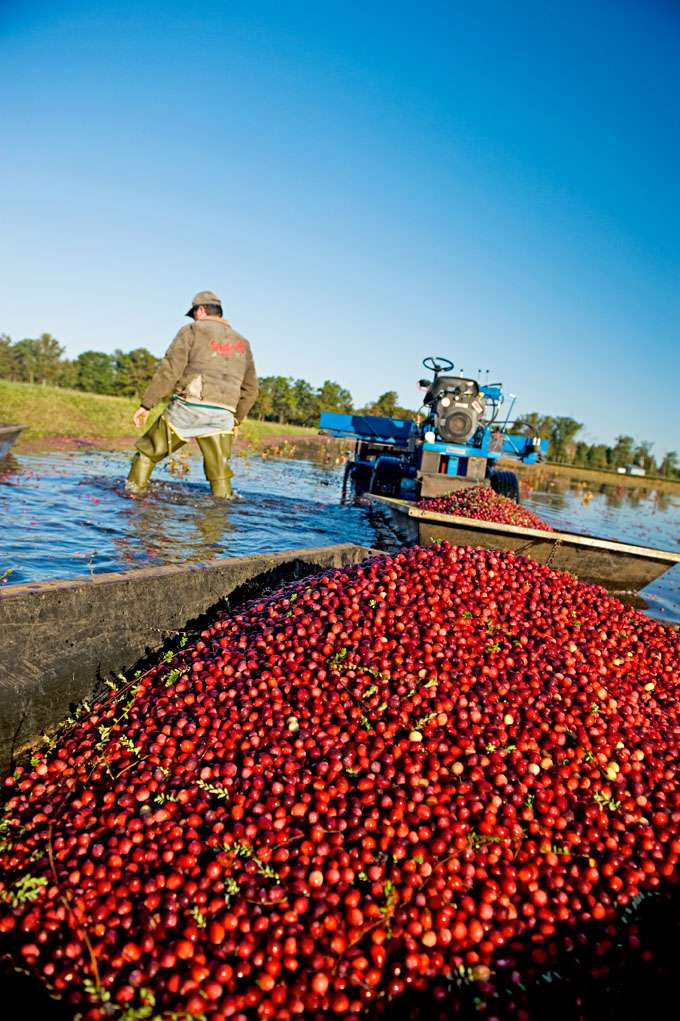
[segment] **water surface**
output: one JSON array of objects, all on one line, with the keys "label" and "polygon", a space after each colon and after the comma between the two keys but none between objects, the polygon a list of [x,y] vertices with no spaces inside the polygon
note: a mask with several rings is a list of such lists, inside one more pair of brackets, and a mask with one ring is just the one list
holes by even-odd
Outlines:
[{"label": "water surface", "polygon": [[[680,553],[680,489],[669,491],[614,482],[598,483],[582,482],[541,468],[534,484],[522,483],[522,503],[555,528]],[[680,563],[644,589],[644,599],[653,615],[680,623]]]},{"label": "water surface", "polygon": [[[125,453],[94,451],[21,455],[6,461],[0,474],[0,575],[9,570],[5,583],[60,579],[145,566],[241,555],[350,541],[379,548],[394,548],[394,540],[381,517],[365,507],[340,505],[342,467],[301,460],[264,459],[258,455],[234,458],[234,484],[241,498],[227,505],[210,499],[198,457],[182,459],[188,473],[182,477],[163,466],[157,468],[147,496],[136,500],[125,495],[123,484],[130,460]],[[542,471],[532,489],[523,482],[523,503],[555,527],[680,552],[680,494],[606,483],[595,487]],[[680,564],[646,589],[643,595],[655,615],[680,622]]]},{"label": "water surface", "polygon": [[132,499],[123,490],[130,458],[121,452],[97,452],[18,456],[14,470],[0,477],[0,513],[3,525],[0,537],[0,573],[12,567],[12,583],[122,570],[142,566],[206,560],[218,556],[234,556],[350,541],[371,545],[376,536],[365,509],[339,506],[338,470],[307,461],[263,460],[258,456],[236,457],[234,484],[241,498],[229,503],[211,499],[198,457],[182,461],[189,473],[178,477],[162,466],[155,471],[147,495]]}]

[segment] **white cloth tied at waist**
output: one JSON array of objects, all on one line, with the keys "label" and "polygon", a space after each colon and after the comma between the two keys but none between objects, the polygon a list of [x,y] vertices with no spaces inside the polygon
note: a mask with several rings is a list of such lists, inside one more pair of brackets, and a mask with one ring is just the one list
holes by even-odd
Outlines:
[{"label": "white cloth tied at waist", "polygon": [[188,401],[174,394],[163,415],[173,428],[182,438],[187,439],[212,435],[220,433],[229,433],[233,431],[235,422],[234,413],[229,409],[215,405],[209,405]]}]

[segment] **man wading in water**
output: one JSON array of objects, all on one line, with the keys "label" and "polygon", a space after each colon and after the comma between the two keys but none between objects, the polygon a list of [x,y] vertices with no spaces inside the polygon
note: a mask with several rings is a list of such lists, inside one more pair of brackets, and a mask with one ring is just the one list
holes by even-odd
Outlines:
[{"label": "man wading in water", "polygon": [[162,399],[172,395],[169,403],[161,415],[135,445],[138,452],[134,457],[126,486],[127,491],[138,494],[145,490],[155,464],[182,446],[191,438],[196,438],[203,457],[205,475],[215,497],[230,499],[232,470],[229,465],[234,431],[247,415],[257,396],[257,378],[249,342],[224,321],[220,298],[209,290],[196,294],[187,315],[194,320],[179,331],[159,365],[133,417],[136,428],[145,425],[151,408]]}]

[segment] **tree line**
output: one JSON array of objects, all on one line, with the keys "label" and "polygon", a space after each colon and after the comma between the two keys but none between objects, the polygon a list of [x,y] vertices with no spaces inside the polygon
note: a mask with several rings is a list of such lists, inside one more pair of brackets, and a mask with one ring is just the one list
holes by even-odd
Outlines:
[{"label": "tree line", "polygon": [[160,360],[142,346],[127,352],[118,349],[112,354],[95,351],[85,351],[72,360],[65,358],[65,348],[50,333],[43,333],[40,337],[24,339],[13,343],[7,335],[0,333],[0,378],[23,383],[50,385],[102,394],[140,397]]},{"label": "tree line", "polygon": [[328,380],[316,389],[306,380],[280,376],[266,376],[260,378],[258,396],[250,415],[257,419],[312,426],[317,425],[320,412],[328,411],[381,415],[393,418],[414,418],[416,411],[399,406],[397,392],[389,391],[381,395],[373,402],[363,407],[355,407],[351,393],[338,383]]},{"label": "tree line", "polygon": [[616,469],[630,465],[640,467],[648,474],[672,478],[680,478],[680,466],[677,451],[668,451],[658,462],[652,451],[654,443],[650,441],[636,441],[633,437],[626,435],[617,436],[613,445],[598,443],[590,444],[577,438],[584,425],[571,417],[547,416],[533,411],[516,422],[514,428],[519,431],[538,436],[549,441],[548,459],[555,462],[596,469]]},{"label": "tree line", "polygon": [[[0,334],[0,377],[17,382],[50,385],[108,395],[140,397],[150,380],[160,360],[143,346],[128,352],[117,350],[110,354],[92,350],[83,352],[72,360],[65,358],[65,347],[48,332],[40,336],[14,342],[5,334]],[[321,411],[351,412],[356,411],[393,417],[413,417],[415,412],[398,406],[398,393],[391,391],[382,394],[376,401],[362,409],[355,409],[351,393],[336,382],[327,380],[317,389],[305,380],[281,376],[265,376],[259,378],[259,393],[250,417],[287,424],[316,425]]]},{"label": "tree line", "polygon": [[[127,352],[118,349],[111,354],[92,350],[83,352],[74,359],[65,358],[65,348],[48,332],[40,336],[13,342],[6,334],[0,334],[0,378],[27,383],[47,384],[101,394],[140,397],[160,360],[142,346]],[[670,451],[658,462],[652,451],[653,443],[624,435],[616,437],[613,445],[597,443],[591,444],[577,438],[584,425],[572,418],[546,415],[532,411],[510,426],[514,430],[549,440],[548,457],[551,461],[598,469],[615,469],[629,465],[638,465],[648,474],[659,474],[668,478],[680,478],[680,467],[677,451]],[[382,415],[393,418],[414,418],[417,412],[399,405],[396,391],[387,391],[365,407],[355,407],[351,393],[337,382],[327,380],[318,388],[303,379],[274,375],[260,377],[258,398],[251,412],[251,417],[283,424],[316,425],[321,411]]]}]

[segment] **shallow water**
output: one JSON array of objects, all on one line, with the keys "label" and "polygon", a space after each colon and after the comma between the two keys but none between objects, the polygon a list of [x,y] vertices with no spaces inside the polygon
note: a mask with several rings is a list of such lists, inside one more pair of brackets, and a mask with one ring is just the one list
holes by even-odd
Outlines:
[{"label": "shallow water", "polygon": [[[394,542],[381,517],[367,508],[339,505],[342,468],[298,460],[262,459],[258,454],[234,459],[234,485],[242,498],[226,506],[210,499],[198,458],[184,460],[188,473],[183,478],[162,467],[156,470],[148,495],[139,500],[124,496],[123,484],[130,458],[124,453],[96,451],[21,455],[9,460],[0,476],[0,575],[9,570],[5,584],[62,578],[141,567],[351,541],[380,548],[394,548]],[[680,552],[680,495],[606,484],[595,489],[543,472],[533,490],[523,487],[523,503],[556,527]],[[646,589],[643,595],[655,615],[680,622],[680,564]]]},{"label": "shallow water", "polygon": [[234,484],[241,498],[228,504],[211,499],[198,458],[187,459],[188,475],[177,477],[163,467],[156,470],[147,495],[134,499],[124,494],[124,481],[130,461],[124,453],[92,452],[17,456],[18,470],[0,478],[0,512],[4,525],[0,540],[0,575],[6,567],[14,568],[9,580],[14,583],[114,571],[139,566],[194,561],[350,541],[371,545],[376,537],[365,510],[340,506],[338,470],[306,461],[264,460],[254,456],[234,459]]},{"label": "shallow water", "polygon": [[[680,491],[665,492],[646,487],[611,483],[593,484],[579,481],[541,469],[535,485],[522,484],[522,503],[556,528],[680,553]],[[644,589],[643,597],[653,615],[680,623],[680,563]]]}]

